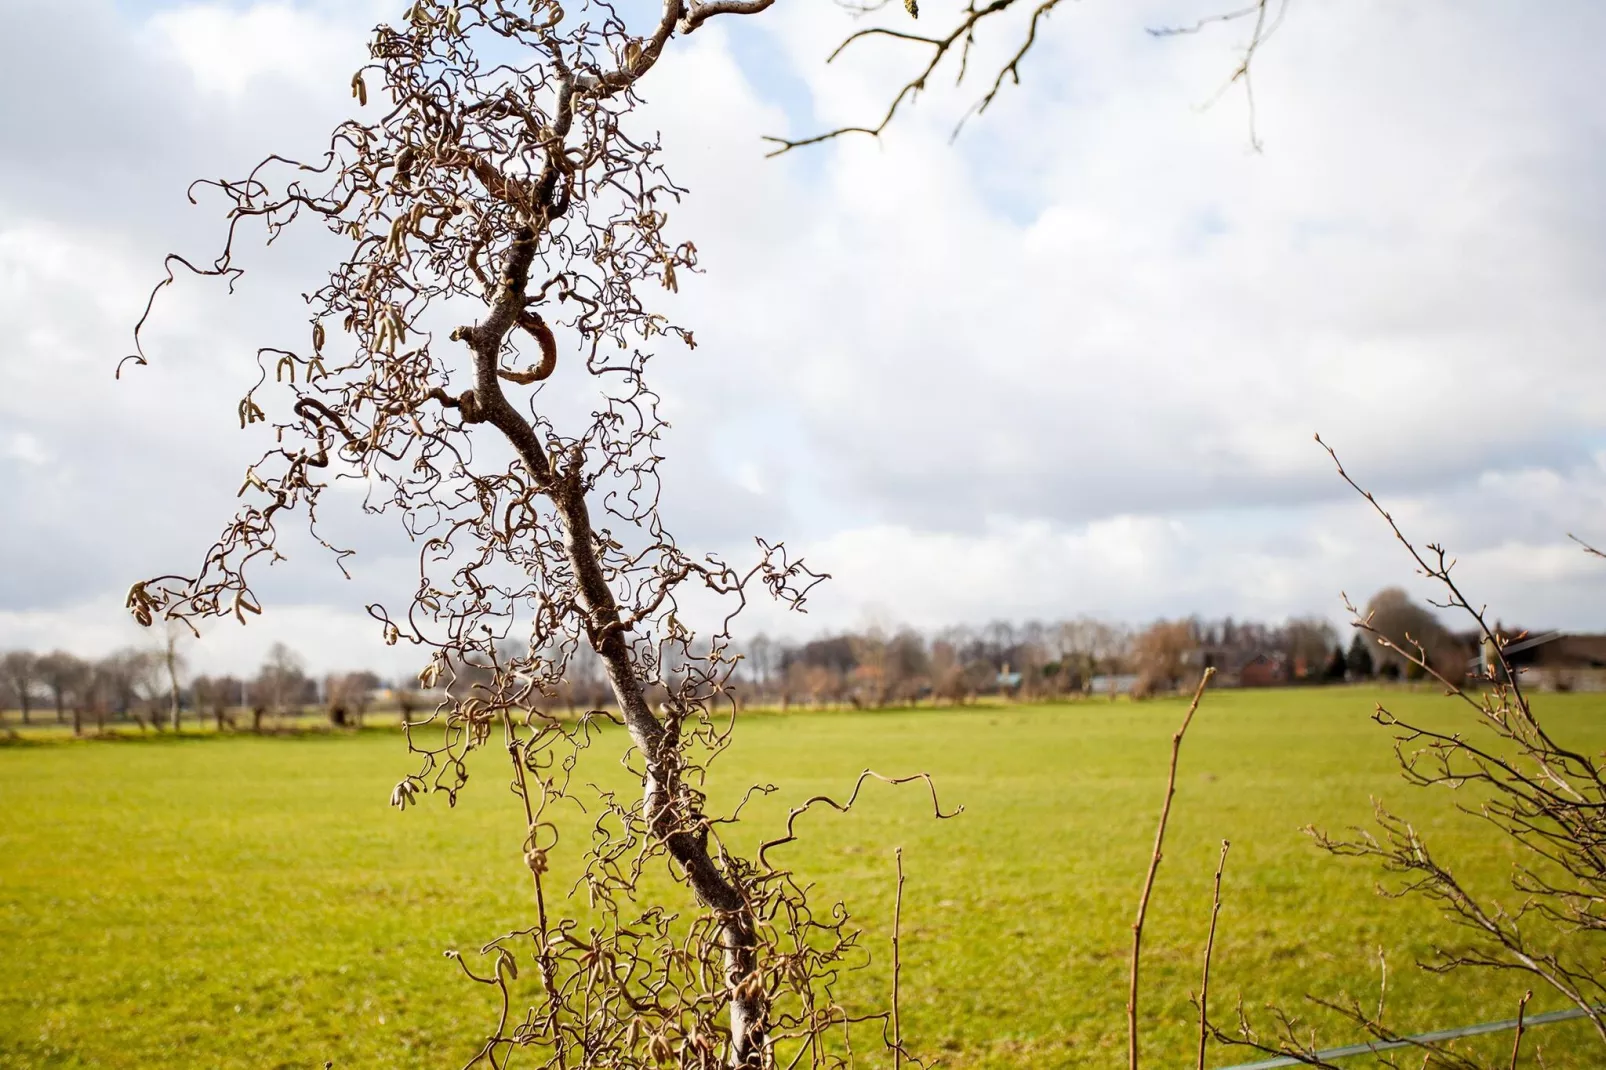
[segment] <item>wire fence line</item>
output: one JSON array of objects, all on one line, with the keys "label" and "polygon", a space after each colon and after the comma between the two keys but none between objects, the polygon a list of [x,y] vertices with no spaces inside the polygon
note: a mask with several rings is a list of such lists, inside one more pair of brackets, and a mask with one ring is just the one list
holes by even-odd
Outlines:
[{"label": "wire fence line", "polygon": [[[1377,1053],[1424,1043],[1436,1042],[1515,1029],[1519,1025],[1519,1018],[1501,1020],[1424,1033],[1391,1041],[1378,1040],[1315,1052],[1313,1057],[1324,1061]],[[1571,1009],[1524,1016],[1520,1021],[1523,1029],[1584,1017],[1591,1011],[1576,1007]],[[1287,1055],[1268,1060],[1225,1067],[1219,1070],[1272,1070],[1276,1068],[1308,1064],[1309,1060]]]}]

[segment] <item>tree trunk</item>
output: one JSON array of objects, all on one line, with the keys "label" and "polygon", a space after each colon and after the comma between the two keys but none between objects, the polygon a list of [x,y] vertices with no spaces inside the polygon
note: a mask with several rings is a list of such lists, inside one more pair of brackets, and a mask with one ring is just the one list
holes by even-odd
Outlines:
[{"label": "tree trunk", "polygon": [[175,649],[179,640],[174,638],[171,630],[167,635],[167,714],[173,727],[173,734],[178,735],[178,658]]},{"label": "tree trunk", "polygon": [[744,983],[758,970],[755,922],[739,887],[726,879],[707,851],[707,828],[700,823],[701,815],[682,812],[674,740],[650,710],[621,629],[619,609],[598,560],[587,507],[576,481],[563,481],[551,494],[564,524],[565,551],[577,582],[580,606],[587,614],[593,635],[602,636],[596,646],[630,734],[646,765],[643,814],[652,832],[664,840],[672,857],[682,866],[699,901],[714,910],[720,926],[720,942],[724,952],[727,989],[730,994],[731,1066],[759,1067],[767,1037],[767,1013],[761,985]]},{"label": "tree trunk", "polygon": [[535,430],[506,399],[497,373],[502,342],[521,314],[538,233],[527,227],[512,244],[500,282],[499,295],[487,319],[462,334],[474,354],[475,378],[472,407],[465,407],[465,419],[490,423],[504,433],[528,471],[555,505],[563,526],[564,551],[575,580],[578,604],[587,617],[588,637],[601,660],[628,731],[645,764],[643,815],[651,834],[662,838],[671,856],[682,866],[696,896],[717,917],[730,1002],[731,1066],[758,1068],[769,1032],[762,985],[746,983],[758,968],[755,922],[739,886],[726,879],[707,851],[708,833],[699,813],[685,812],[674,739],[649,708],[621,627],[621,613],[596,552],[597,541],[581,485],[578,467],[556,472]]}]

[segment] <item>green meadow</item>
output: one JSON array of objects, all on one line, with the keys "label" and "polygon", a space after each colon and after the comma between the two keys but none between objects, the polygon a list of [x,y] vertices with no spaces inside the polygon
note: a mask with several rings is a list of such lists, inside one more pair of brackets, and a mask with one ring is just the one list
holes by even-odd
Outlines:
[{"label": "green meadow", "polygon": [[[518,854],[523,817],[491,747],[454,809],[435,796],[401,813],[387,805],[392,785],[413,766],[397,733],[373,729],[360,734],[34,742],[0,749],[0,1067],[434,1067],[462,1065],[495,1021],[494,1003],[444,956],[532,922],[529,876]],[[733,839],[747,847],[783,827],[786,808],[816,793],[846,794],[860,770],[933,773],[945,808],[964,805],[963,815],[938,822],[922,786],[869,786],[851,813],[810,812],[783,860],[859,919],[870,957],[840,991],[855,1007],[872,1008],[887,999],[895,846],[904,848],[902,1017],[909,1046],[953,1068],[1123,1066],[1129,930],[1164,788],[1168,747],[1185,703],[1092,700],[1063,705],[747,716],[710,777],[711,795],[728,803],[754,782],[779,789],[747,812]],[[1212,1008],[1226,1022],[1238,997],[1252,1017],[1277,1002],[1304,1016],[1330,1046],[1360,1039],[1342,1024],[1311,1012],[1304,996],[1352,994],[1374,1009],[1386,961],[1388,1021],[1407,1032],[1511,1017],[1525,984],[1520,977],[1428,975],[1412,962],[1459,936],[1424,903],[1379,897],[1376,868],[1316,851],[1300,828],[1366,824],[1374,796],[1404,815],[1477,886],[1501,888],[1514,855],[1444,792],[1412,790],[1398,778],[1387,732],[1369,720],[1375,701],[1449,725],[1465,714],[1436,694],[1340,689],[1211,693],[1185,741],[1172,822],[1147,927],[1142,1004],[1146,1066],[1191,1066],[1198,1025],[1187,996],[1197,985],[1219,843],[1231,840],[1212,980]],[[1606,748],[1606,697],[1545,695],[1538,706],[1553,733],[1582,749]],[[1600,1065],[1599,1049],[1576,1021],[1533,1030],[1547,1067]],[[617,786],[622,732],[604,734],[581,778]],[[1246,1049],[1212,1049],[1213,1068],[1254,1060]],[[659,879],[648,891],[686,908],[685,891]],[[1509,1033],[1473,1045],[1482,1054],[1510,1049]],[[1552,994],[1536,991],[1533,1012],[1561,1006]]]}]

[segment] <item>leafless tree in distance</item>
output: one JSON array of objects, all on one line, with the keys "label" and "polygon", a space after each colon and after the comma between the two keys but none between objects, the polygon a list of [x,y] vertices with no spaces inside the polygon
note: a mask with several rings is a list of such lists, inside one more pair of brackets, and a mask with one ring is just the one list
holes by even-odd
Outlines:
[{"label": "leafless tree in distance", "polygon": [[39,677],[51,694],[58,724],[65,723],[67,710],[70,704],[74,712],[73,722],[75,734],[81,732],[81,711],[84,700],[83,692],[91,668],[81,659],[67,652],[58,650],[39,658],[37,666]]},{"label": "leafless tree in distance", "polygon": [[1376,662],[1386,671],[1415,678],[1424,678],[1429,674],[1401,650],[1421,651],[1439,673],[1460,676],[1469,652],[1461,648],[1446,628],[1429,609],[1412,601],[1401,587],[1389,587],[1377,593],[1358,614],[1366,619],[1367,626],[1359,631],[1370,639]]},{"label": "leafless tree in distance", "polygon": [[251,687],[252,727],[255,732],[261,732],[263,716],[271,712],[281,728],[285,716],[299,712],[309,684],[301,658],[284,643],[276,642],[272,646]]},{"label": "leafless tree in distance", "polygon": [[1136,693],[1146,695],[1159,691],[1170,692],[1176,688],[1187,672],[1187,655],[1196,646],[1188,621],[1158,621],[1133,638],[1133,657],[1140,676]]},{"label": "leafless tree in distance", "polygon": [[106,712],[111,712],[120,720],[132,719],[144,730],[152,725],[146,718],[159,695],[159,675],[156,658],[150,649],[126,648],[105,656],[96,663],[94,674],[97,693],[95,704],[98,728],[103,729]]},{"label": "leafless tree in distance", "polygon": [[325,683],[325,698],[331,725],[338,727],[362,727],[366,715],[372,703],[372,695],[381,686],[378,677],[370,672],[350,672],[327,676]]},{"label": "leafless tree in distance", "polygon": [[215,731],[221,732],[227,727],[233,727],[233,722],[229,712],[230,707],[241,702],[244,689],[242,682],[231,676],[214,677],[200,676],[193,681],[191,687],[198,718],[209,713],[213,719]]},{"label": "leafless tree in distance", "polygon": [[179,677],[186,667],[186,657],[179,651],[178,646],[183,634],[183,629],[178,621],[169,621],[166,625],[162,648],[159,655],[167,686],[169,725],[176,734],[181,728],[180,714],[181,710]]},{"label": "leafless tree in distance", "polygon": [[23,725],[30,724],[32,705],[32,691],[39,679],[38,656],[32,652],[25,650],[13,650],[0,655],[0,678],[8,688],[12,701],[16,703]]}]

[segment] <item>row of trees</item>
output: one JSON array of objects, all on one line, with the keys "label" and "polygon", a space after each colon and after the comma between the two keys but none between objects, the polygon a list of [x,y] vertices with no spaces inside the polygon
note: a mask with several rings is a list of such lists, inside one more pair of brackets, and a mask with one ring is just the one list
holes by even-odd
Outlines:
[{"label": "row of trees", "polygon": [[283,643],[274,644],[257,673],[252,677],[188,675],[186,660],[175,639],[155,648],[127,648],[98,659],[88,659],[60,650],[44,654],[19,649],[0,654],[0,709],[16,710],[24,725],[51,718],[81,734],[89,721],[102,731],[109,721],[139,724],[141,728],[177,730],[186,718],[213,721],[218,728],[235,725],[237,711],[248,711],[252,730],[261,732],[265,719],[297,716],[313,705],[325,708],[332,723],[358,725],[384,683],[373,672],[359,671],[331,674],[319,680],[308,675],[299,656]]},{"label": "row of trees", "polygon": [[[949,627],[929,636],[908,628],[835,634],[804,642],[775,641],[762,634],[740,646],[739,693],[744,701],[771,704],[883,706],[930,700],[955,703],[997,693],[1032,700],[1118,690],[1143,695],[1174,690],[1212,666],[1224,684],[1315,683],[1422,676],[1420,668],[1358,631],[1346,648],[1330,622],[1298,617],[1276,625],[1230,618],[1162,620],[1141,628],[1083,617],[1059,622]],[[60,651],[42,655],[20,650],[0,655],[0,708],[16,709],[27,724],[46,708],[81,732],[86,717],[103,727],[108,718],[154,727],[177,727],[186,715],[232,726],[237,709],[249,712],[252,730],[261,730],[265,717],[284,718],[318,706],[334,725],[359,725],[381,691],[407,713],[424,700],[407,685],[390,690],[374,672],[354,671],[313,678],[296,653],[275,643],[255,677],[187,675],[184,655],[172,641],[153,649],[128,649],[91,661]],[[1420,642],[1429,662],[1454,678],[1463,673],[1472,641],[1448,632],[1431,612],[1392,587],[1375,596],[1367,607],[1375,628],[1402,648]],[[570,656],[553,705],[589,710],[610,704],[612,697],[599,659],[586,650]],[[459,690],[469,690],[486,671],[461,662],[453,667]]]},{"label": "row of trees", "polygon": [[[1394,650],[1358,631],[1346,647],[1331,623],[1320,618],[1294,618],[1280,624],[1220,619],[1161,620],[1142,628],[1084,617],[1051,623],[997,621],[982,627],[956,626],[927,635],[909,628],[842,633],[796,644],[759,635],[742,646],[744,698],[786,706],[796,703],[883,706],[932,699],[951,703],[1000,692],[1029,700],[1117,690],[1143,695],[1174,690],[1194,680],[1205,667],[1216,668],[1218,682],[1229,686],[1419,678],[1423,672]],[[1420,643],[1431,663],[1456,679],[1476,646],[1470,638],[1451,634],[1428,609],[1414,602],[1400,588],[1388,588],[1371,599],[1367,611],[1377,632],[1406,650]]]}]

